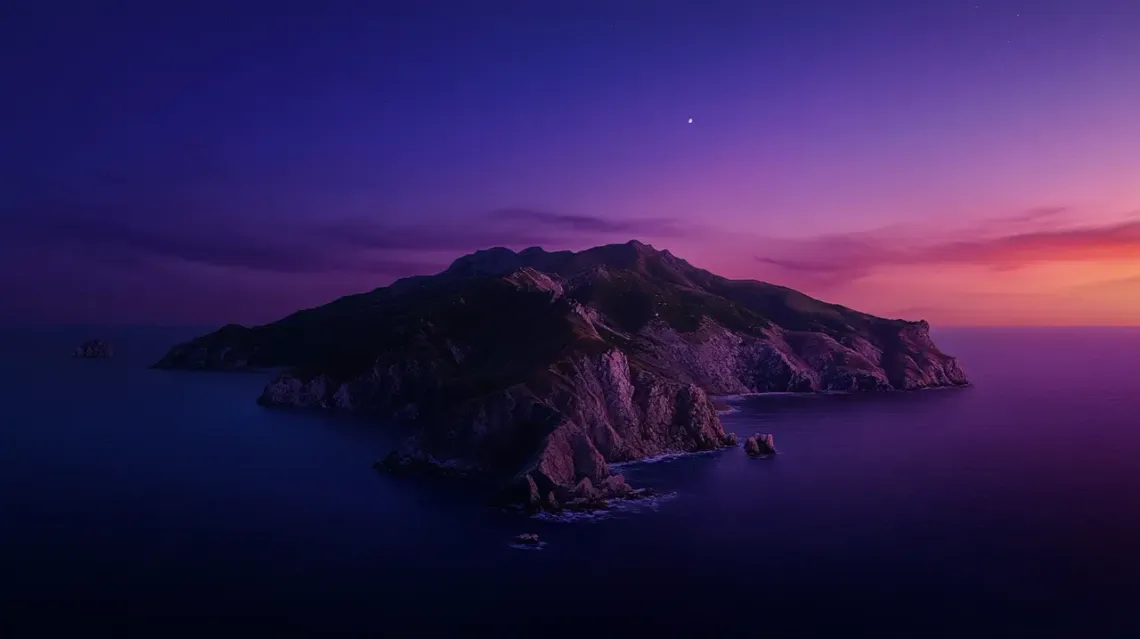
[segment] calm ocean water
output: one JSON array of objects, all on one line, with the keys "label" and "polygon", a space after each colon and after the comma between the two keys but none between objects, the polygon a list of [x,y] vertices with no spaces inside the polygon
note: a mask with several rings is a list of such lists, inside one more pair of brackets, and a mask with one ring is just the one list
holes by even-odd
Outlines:
[{"label": "calm ocean water", "polygon": [[[781,454],[773,460],[748,460],[740,449],[628,467],[632,480],[669,494],[659,502],[589,522],[542,521],[491,509],[461,487],[378,476],[369,465],[397,442],[395,435],[359,420],[265,410],[253,403],[267,376],[159,372],[146,369],[171,344],[201,331],[147,329],[6,331],[0,378],[0,585],[7,636],[45,636],[57,626],[159,632],[246,628],[275,633],[369,631],[398,635],[447,627],[474,633],[511,629],[549,635],[584,628],[611,633],[749,631],[767,636],[1140,637],[1140,360],[1140,331],[1121,329],[944,330],[936,336],[945,350],[959,356],[976,386],[967,389],[870,396],[784,396],[747,399],[725,424],[740,435],[772,431]],[[88,336],[107,337],[120,353],[111,362],[71,360],[70,350]],[[548,544],[539,552],[513,549],[510,536],[537,531]]]}]

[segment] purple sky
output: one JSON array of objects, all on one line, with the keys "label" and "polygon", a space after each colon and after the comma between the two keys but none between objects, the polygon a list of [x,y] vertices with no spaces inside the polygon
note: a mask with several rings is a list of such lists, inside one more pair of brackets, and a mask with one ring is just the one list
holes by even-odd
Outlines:
[{"label": "purple sky", "polygon": [[507,2],[322,3],[323,12],[292,10],[290,3],[196,4],[178,9],[152,2],[103,3],[69,11],[20,1],[0,22],[0,68],[6,89],[0,113],[0,322],[258,323],[407,275],[436,272],[462,253],[489,246],[575,248],[639,238],[727,276],[767,279],[867,311],[950,324],[1139,324],[1140,300],[1140,4],[1132,0],[902,0]]}]

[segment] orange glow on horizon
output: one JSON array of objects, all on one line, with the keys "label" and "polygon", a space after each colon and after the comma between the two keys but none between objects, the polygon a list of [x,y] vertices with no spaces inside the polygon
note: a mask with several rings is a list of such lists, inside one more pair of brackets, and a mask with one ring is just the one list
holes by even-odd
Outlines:
[{"label": "orange glow on horizon", "polygon": [[[1091,224],[1046,225],[1009,230],[1002,236],[982,232],[992,226],[926,238],[915,234],[903,237],[887,231],[780,241],[735,236],[726,238],[703,266],[728,277],[757,279],[795,288],[818,298],[882,316],[923,319],[940,326],[1048,326],[1053,325],[1140,326],[1140,223],[1134,215]],[[709,254],[708,248],[694,245],[692,255]],[[754,254],[754,259],[740,259],[741,255]]]}]

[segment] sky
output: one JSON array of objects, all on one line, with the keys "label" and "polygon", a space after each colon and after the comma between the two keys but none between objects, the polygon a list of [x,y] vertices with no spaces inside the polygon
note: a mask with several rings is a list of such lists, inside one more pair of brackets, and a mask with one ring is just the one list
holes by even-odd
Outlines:
[{"label": "sky", "polygon": [[199,3],[114,2],[65,5],[17,0],[0,13],[0,322],[167,324],[261,323],[408,275],[437,273],[460,255],[487,247],[578,249],[637,238],[724,276],[772,281],[867,312],[946,325],[1140,325],[1140,4],[1132,0],[750,0],[478,1]]}]

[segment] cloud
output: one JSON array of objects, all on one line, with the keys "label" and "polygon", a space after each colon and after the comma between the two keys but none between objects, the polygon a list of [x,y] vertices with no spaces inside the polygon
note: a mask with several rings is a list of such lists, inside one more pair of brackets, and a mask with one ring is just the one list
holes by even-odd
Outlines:
[{"label": "cloud", "polygon": [[303,229],[284,226],[256,231],[236,225],[220,225],[217,220],[199,219],[197,224],[169,223],[136,219],[95,219],[88,215],[77,215],[45,224],[24,224],[22,238],[48,248],[60,248],[105,262],[128,267],[146,266],[149,260],[173,260],[223,268],[239,268],[285,274],[354,272],[401,276],[438,269],[440,265],[418,260],[372,255],[359,251],[346,251],[344,244],[320,239]]},{"label": "cloud", "polygon": [[439,218],[397,223],[385,218],[306,219],[262,212],[256,218],[189,199],[135,201],[73,201],[44,199],[21,207],[22,216],[0,221],[0,238],[58,247],[108,263],[137,268],[155,260],[173,260],[222,268],[236,268],[292,275],[342,272],[394,276],[435,273],[462,254],[489,247],[558,246],[613,241],[618,233],[622,242],[631,234],[654,236],[675,231],[672,220],[660,219],[630,221],[505,208],[453,221]]},{"label": "cloud", "polygon": [[942,307],[934,306],[914,306],[894,309],[881,313],[882,316],[886,317],[906,319],[921,319],[927,316],[940,313],[946,310]]},{"label": "cloud", "polygon": [[1140,287],[1140,275],[1126,277],[1109,279],[1083,284],[1073,287],[1073,290],[1082,292],[1093,291],[1100,291],[1117,292],[1123,289],[1134,287]]},{"label": "cloud", "polygon": [[1025,211],[992,221],[1010,223],[1008,224],[1029,223],[1033,223],[1056,218],[1070,211],[1069,207],[1063,206],[1043,206],[1032,208]]},{"label": "cloud", "polygon": [[[1048,207],[994,220],[940,237],[906,237],[887,231],[821,237],[785,243],[771,254],[754,256],[757,263],[774,267],[783,273],[817,286],[840,286],[865,277],[879,269],[887,267],[956,264],[988,267],[997,270],[1010,270],[1044,262],[1089,262],[1115,260],[1140,260],[1140,220],[1127,220],[1111,224],[1096,225],[1058,226],[1059,216],[1068,210],[1061,207]],[[994,234],[993,229],[1021,226],[1003,234]]]},{"label": "cloud", "polygon": [[494,217],[520,221],[528,221],[538,225],[578,232],[605,234],[629,234],[653,237],[673,237],[685,234],[685,230],[678,228],[678,220],[671,218],[646,218],[623,220],[608,219],[596,216],[560,214],[521,208],[498,209],[490,214]]},{"label": "cloud", "polygon": [[547,245],[561,241],[557,235],[540,229],[510,228],[496,227],[487,223],[479,224],[466,220],[456,223],[425,221],[417,225],[403,224],[395,225],[360,219],[327,222],[313,225],[306,231],[313,238],[351,247],[358,250],[452,252],[456,258],[459,253],[495,246],[518,246]]}]

